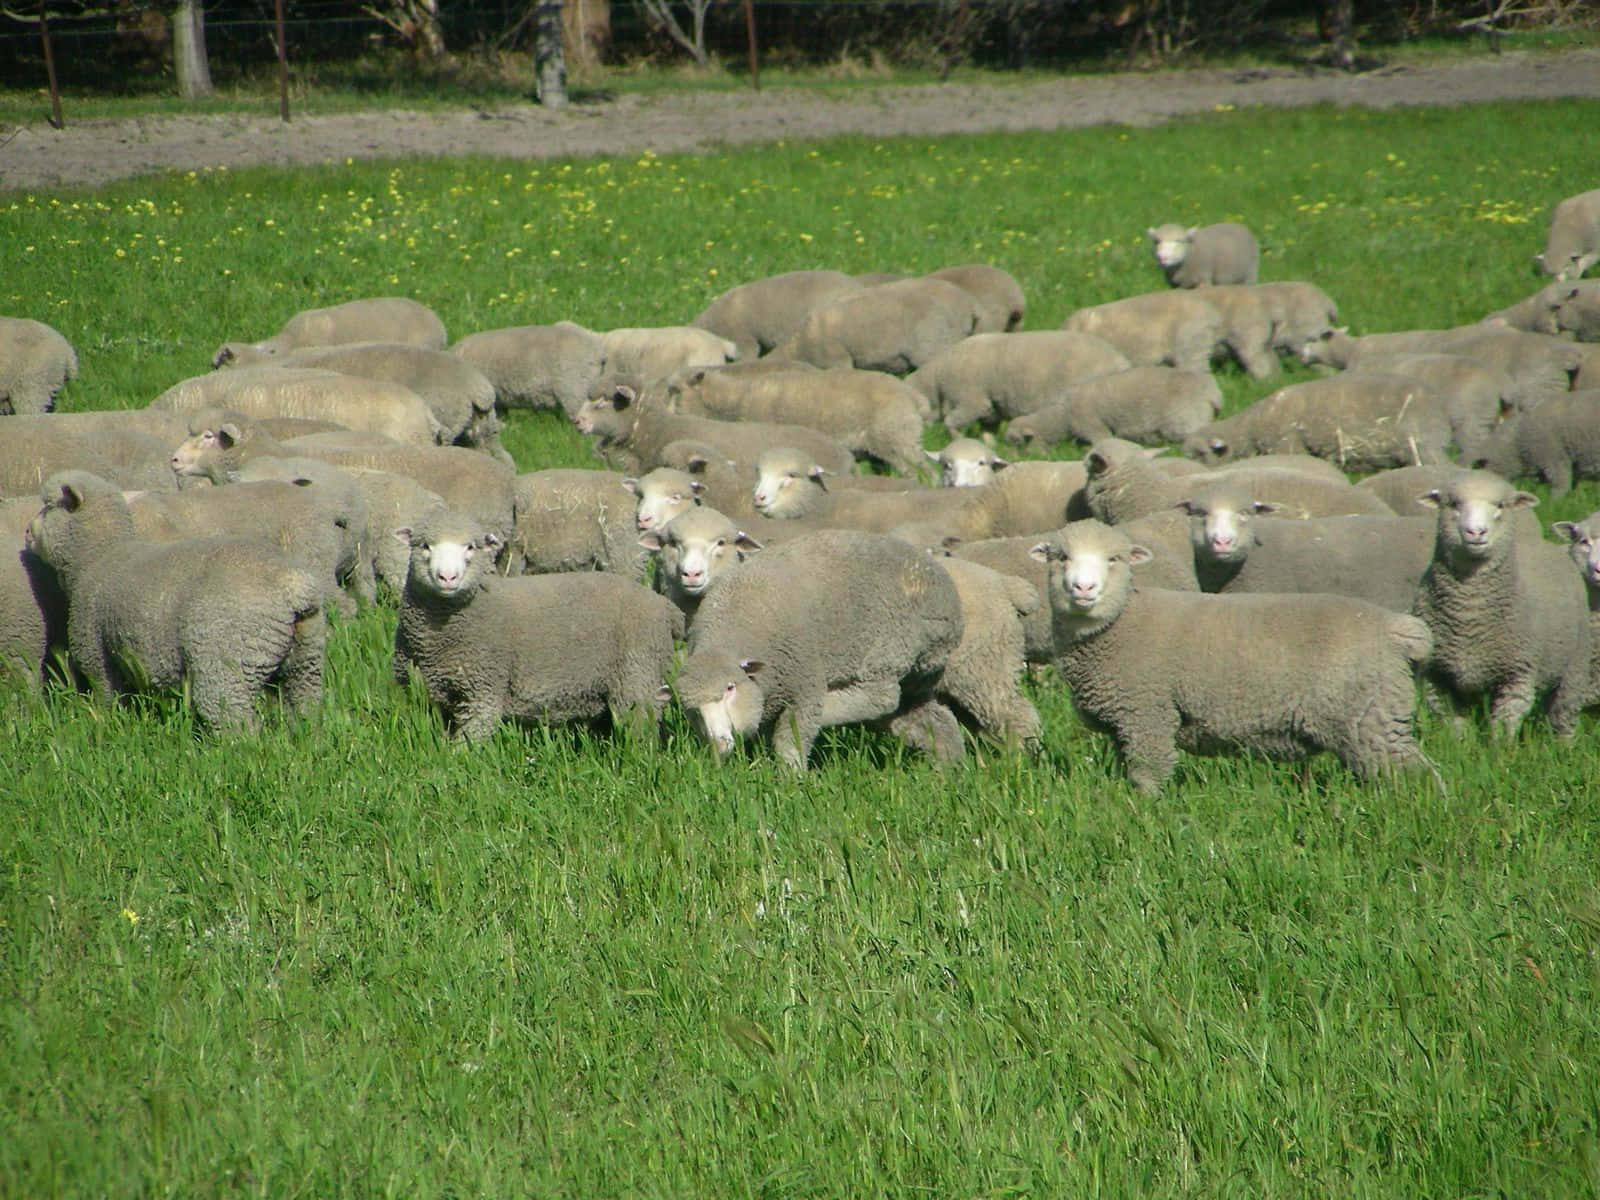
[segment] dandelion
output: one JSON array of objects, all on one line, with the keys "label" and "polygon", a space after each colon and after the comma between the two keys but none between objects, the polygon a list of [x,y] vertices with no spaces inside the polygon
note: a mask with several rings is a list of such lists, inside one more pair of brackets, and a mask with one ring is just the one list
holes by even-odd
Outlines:
[{"label": "dandelion", "polygon": [[138,924],[140,920],[140,916],[134,909],[125,907],[121,912],[121,916],[126,919],[130,926],[134,926]]}]

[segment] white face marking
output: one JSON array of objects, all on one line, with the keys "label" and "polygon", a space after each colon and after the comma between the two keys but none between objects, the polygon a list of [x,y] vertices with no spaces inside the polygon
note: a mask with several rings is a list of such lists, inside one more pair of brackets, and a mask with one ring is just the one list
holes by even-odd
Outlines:
[{"label": "white face marking", "polygon": [[760,473],[752,493],[752,502],[759,512],[767,515],[776,506],[781,493],[793,484],[796,478],[791,472],[781,471],[774,471],[763,469]]},{"label": "white face marking", "polygon": [[1500,518],[1501,513],[1498,505],[1479,499],[1458,498],[1452,504],[1453,517],[1459,543],[1470,553],[1482,554],[1487,550],[1492,530]]},{"label": "white face marking", "polygon": [[1204,547],[1211,556],[1220,560],[1226,560],[1236,555],[1242,542],[1246,523],[1238,509],[1225,506],[1218,506],[1207,511],[1203,518]]},{"label": "white face marking", "polygon": [[1057,568],[1063,591],[1074,610],[1090,611],[1104,594],[1112,562],[1108,556],[1098,551],[1069,552],[1069,557],[1059,563]]},{"label": "white face marking", "polygon": [[714,542],[701,539],[696,539],[680,545],[677,563],[677,576],[681,587],[688,594],[697,595],[703,592],[709,584],[715,568],[716,548],[720,543],[720,539]]},{"label": "white face marking", "polygon": [[732,750],[735,740],[735,723],[733,713],[733,705],[737,692],[737,685],[729,682],[724,692],[718,699],[702,705],[696,710],[705,737],[719,756]]},{"label": "white face marking", "polygon": [[1181,264],[1187,256],[1190,244],[1186,238],[1173,239],[1164,238],[1155,244],[1154,253],[1161,266],[1169,268]]},{"label": "white face marking", "polygon": [[963,487],[982,486],[993,481],[994,473],[987,460],[956,458],[943,461],[943,484],[947,487]]},{"label": "white face marking", "polygon": [[471,544],[445,540],[426,545],[423,550],[428,569],[428,576],[435,589],[442,594],[449,595],[459,591],[465,581],[467,568],[476,549]]},{"label": "white face marking", "polygon": [[639,500],[636,515],[636,526],[641,531],[662,528],[675,517],[695,506],[695,497],[675,488],[659,491],[648,487]]}]

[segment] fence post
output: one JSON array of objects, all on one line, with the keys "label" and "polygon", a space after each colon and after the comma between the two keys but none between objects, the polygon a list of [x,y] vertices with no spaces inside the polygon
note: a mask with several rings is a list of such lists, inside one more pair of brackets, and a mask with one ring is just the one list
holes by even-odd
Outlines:
[{"label": "fence post", "polygon": [[278,65],[278,79],[281,120],[287,124],[290,120],[290,113],[288,91],[288,70],[286,49],[285,0],[275,0],[275,17]]},{"label": "fence post", "polygon": [[753,89],[760,91],[757,36],[753,0],[744,0],[744,13],[747,32],[748,62]]},{"label": "fence post", "polygon": [[535,0],[535,85],[536,97],[542,106],[551,109],[561,109],[567,105],[566,74],[563,47],[562,0]]},{"label": "fence post", "polygon": [[58,130],[64,128],[59,86],[55,67],[51,40],[50,40],[46,7],[47,0],[40,0],[39,9],[39,25],[47,74],[48,86],[51,104],[50,124]]}]

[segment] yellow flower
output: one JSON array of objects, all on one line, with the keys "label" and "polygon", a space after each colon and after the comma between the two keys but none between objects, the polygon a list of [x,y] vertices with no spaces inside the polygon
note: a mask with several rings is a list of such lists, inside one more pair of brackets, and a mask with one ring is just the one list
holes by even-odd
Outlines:
[{"label": "yellow flower", "polygon": [[130,908],[124,908],[121,913],[122,917],[126,919],[131,926],[139,924],[140,916],[136,911]]}]

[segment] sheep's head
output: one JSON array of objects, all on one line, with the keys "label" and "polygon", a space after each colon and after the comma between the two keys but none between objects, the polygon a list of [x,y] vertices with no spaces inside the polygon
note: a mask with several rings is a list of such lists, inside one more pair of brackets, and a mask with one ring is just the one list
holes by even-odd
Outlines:
[{"label": "sheep's head", "polygon": [[777,518],[803,517],[814,509],[827,489],[824,478],[830,473],[801,451],[789,448],[776,448],[764,452],[757,460],[757,480],[752,492],[752,501],[757,510],[767,516]]},{"label": "sheep's head", "polygon": [[1112,622],[1120,613],[1132,588],[1131,568],[1149,561],[1152,555],[1146,547],[1133,543],[1125,534],[1096,520],[1069,523],[1053,539],[1039,542],[1030,549],[1030,556],[1047,565],[1047,589],[1054,619],[1065,624],[1075,636],[1085,636]]},{"label": "sheep's head", "polygon": [[1463,473],[1446,484],[1419,495],[1419,503],[1438,512],[1437,534],[1438,546],[1452,565],[1470,565],[1495,557],[1514,534],[1516,511],[1537,505],[1537,497],[1528,492],[1514,489],[1507,481],[1489,472],[1474,471]]},{"label": "sheep's head", "polygon": [[691,653],[679,674],[675,686],[679,702],[688,711],[695,726],[720,757],[732,750],[737,740],[758,732],[766,701],[758,678],[765,667],[762,662],[722,650],[701,649]]},{"label": "sheep's head", "polygon": [[416,526],[394,530],[393,537],[410,548],[407,594],[414,599],[452,604],[469,601],[492,571],[494,560],[502,540],[475,522],[454,513],[438,512]]}]

